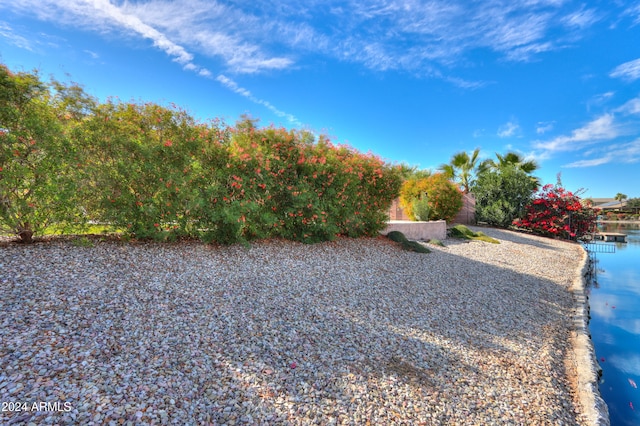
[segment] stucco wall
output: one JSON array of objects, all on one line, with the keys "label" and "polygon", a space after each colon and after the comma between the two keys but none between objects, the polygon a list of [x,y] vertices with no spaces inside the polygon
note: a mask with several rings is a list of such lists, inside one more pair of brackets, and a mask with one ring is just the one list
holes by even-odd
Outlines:
[{"label": "stucco wall", "polygon": [[421,240],[428,241],[432,239],[445,240],[447,233],[446,221],[442,220],[438,221],[421,222],[415,221],[409,221],[391,220],[383,231],[381,231],[381,234],[385,235],[392,231],[398,231],[403,233],[409,240]]}]

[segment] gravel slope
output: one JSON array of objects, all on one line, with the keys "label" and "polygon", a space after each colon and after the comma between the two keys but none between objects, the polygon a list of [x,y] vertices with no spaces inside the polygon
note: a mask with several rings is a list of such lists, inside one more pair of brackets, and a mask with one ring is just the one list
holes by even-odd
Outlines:
[{"label": "gravel slope", "polygon": [[249,248],[208,246],[195,243],[174,244],[95,242],[93,247],[82,247],[63,241],[0,247],[0,378],[1,424],[354,424],[570,425],[587,423],[571,382],[575,372],[565,364],[570,348],[574,303],[570,290],[583,256],[578,245],[496,230],[482,229],[502,244],[445,240],[446,247],[430,246],[432,254],[408,253],[386,239],[344,239],[312,246],[275,240],[255,243]]}]

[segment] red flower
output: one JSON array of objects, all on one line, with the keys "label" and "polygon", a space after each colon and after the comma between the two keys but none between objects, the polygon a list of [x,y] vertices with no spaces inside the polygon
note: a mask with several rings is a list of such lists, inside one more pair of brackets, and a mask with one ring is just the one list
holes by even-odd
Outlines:
[{"label": "red flower", "polygon": [[171,140],[167,140],[164,144],[165,147],[171,147],[173,144]]}]

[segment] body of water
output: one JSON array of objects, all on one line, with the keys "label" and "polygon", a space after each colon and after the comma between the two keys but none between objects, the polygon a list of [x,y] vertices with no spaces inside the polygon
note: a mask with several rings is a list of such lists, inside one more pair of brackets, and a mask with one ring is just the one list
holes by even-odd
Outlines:
[{"label": "body of water", "polygon": [[599,385],[601,394],[608,406],[612,425],[640,425],[640,232],[640,224],[613,224],[607,223],[600,226],[603,231],[618,232],[627,234],[627,243],[616,243],[616,253],[595,253],[595,277],[590,286],[590,330],[597,358],[603,370],[603,374]]}]

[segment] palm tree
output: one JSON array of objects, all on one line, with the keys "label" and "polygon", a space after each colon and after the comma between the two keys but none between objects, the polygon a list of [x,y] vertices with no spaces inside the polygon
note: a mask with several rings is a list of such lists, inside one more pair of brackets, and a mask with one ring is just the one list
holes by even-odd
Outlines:
[{"label": "palm tree", "polygon": [[473,185],[479,157],[480,149],[476,148],[470,156],[467,152],[459,152],[454,155],[448,164],[442,164],[439,168],[447,178],[458,181],[464,193],[469,193],[472,185]]},{"label": "palm tree", "polygon": [[626,194],[619,193],[618,192],[614,198],[620,203],[620,207],[622,207],[622,201],[627,199],[628,198]]},{"label": "palm tree", "polygon": [[[529,175],[539,168],[539,165],[533,160],[527,160],[521,155],[515,152],[508,152],[507,154],[503,155],[496,153],[497,162],[491,159],[484,160],[478,167],[478,173],[482,173],[489,170],[493,170],[498,171],[507,167],[512,167],[521,170]],[[537,177],[531,176],[534,190],[539,187],[539,180]]]}]

